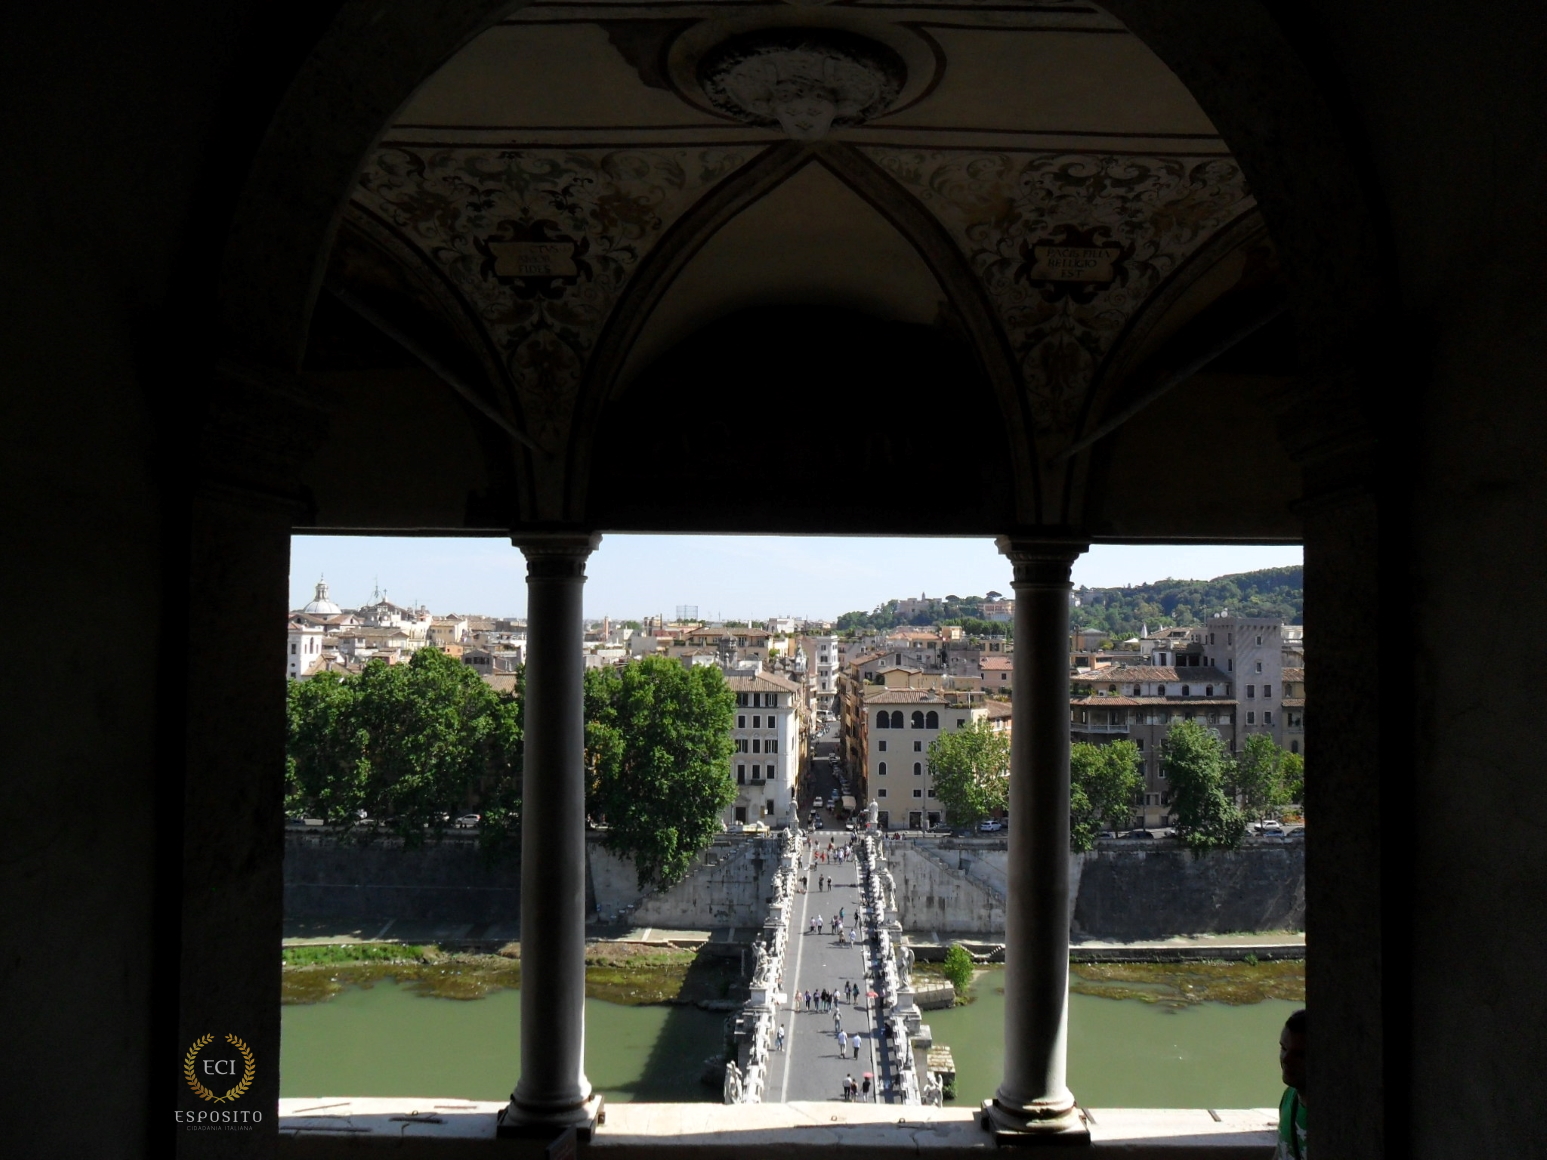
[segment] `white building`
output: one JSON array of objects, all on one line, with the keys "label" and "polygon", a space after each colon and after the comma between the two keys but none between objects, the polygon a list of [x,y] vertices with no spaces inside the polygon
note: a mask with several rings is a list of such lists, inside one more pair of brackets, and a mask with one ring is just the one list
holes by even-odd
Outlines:
[{"label": "white building", "polygon": [[837,678],[841,663],[838,640],[836,636],[819,636],[808,638],[808,645],[811,650],[810,669],[813,676],[813,688],[818,715],[825,717],[831,716],[837,691]]},{"label": "white building", "polygon": [[738,795],[723,817],[727,824],[760,822],[770,825],[787,825],[793,816],[801,750],[802,715],[799,686],[786,678],[768,672],[749,676],[728,676],[726,681],[736,696],[731,771]]},{"label": "white building", "polygon": [[309,676],[321,660],[324,644],[325,630],[320,626],[292,618],[288,631],[287,666],[287,677],[293,680]]}]

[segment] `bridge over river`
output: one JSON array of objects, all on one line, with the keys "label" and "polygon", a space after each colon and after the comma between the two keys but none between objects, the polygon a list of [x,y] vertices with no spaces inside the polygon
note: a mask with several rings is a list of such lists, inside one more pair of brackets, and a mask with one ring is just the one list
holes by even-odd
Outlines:
[{"label": "bridge over river", "polygon": [[[921,1078],[914,1044],[921,1025],[910,979],[912,955],[902,944],[896,910],[896,885],[885,862],[885,843],[872,834],[786,831],[772,904],[759,941],[751,998],[736,1019],[737,1057],[726,1065],[725,1102],[780,1102],[843,1099],[846,1079],[872,1088],[857,1098],[896,1104],[939,1103],[939,1086],[927,1075]],[[804,997],[826,991],[834,998],[827,1005]]]}]

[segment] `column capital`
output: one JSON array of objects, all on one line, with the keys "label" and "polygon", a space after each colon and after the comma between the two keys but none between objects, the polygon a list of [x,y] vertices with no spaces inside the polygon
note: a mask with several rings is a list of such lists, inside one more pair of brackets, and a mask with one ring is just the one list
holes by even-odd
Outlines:
[{"label": "column capital", "polygon": [[527,558],[529,579],[585,579],[585,562],[599,544],[602,538],[600,533],[572,530],[548,530],[532,529],[512,532],[511,541]]},{"label": "column capital", "polygon": [[1067,587],[1071,581],[1071,572],[1074,561],[1089,548],[1087,540],[1059,536],[1041,537],[1017,535],[1006,535],[996,538],[996,546],[1012,563],[1014,571],[1013,587]]}]

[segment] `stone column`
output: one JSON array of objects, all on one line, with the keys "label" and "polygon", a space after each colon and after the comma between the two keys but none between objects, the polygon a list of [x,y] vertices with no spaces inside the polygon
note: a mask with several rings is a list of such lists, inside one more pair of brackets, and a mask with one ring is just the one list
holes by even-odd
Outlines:
[{"label": "stone column", "polygon": [[1069,604],[1071,564],[1087,545],[1079,542],[1002,537],[997,544],[1014,566],[1015,617],[1006,938],[1005,1076],[993,1100],[985,1104],[986,1126],[1006,1134],[1084,1131],[1066,1083],[1067,982],[1069,938]]},{"label": "stone column", "polygon": [[[147,985],[155,1018],[152,1058],[184,1060],[192,1044],[209,1034],[198,1060],[225,1058],[242,1078],[247,1067],[228,1036],[238,1037],[255,1059],[252,1086],[225,1105],[211,1104],[180,1082],[174,1091],[178,1110],[193,1113],[219,1107],[263,1114],[254,1131],[188,1132],[169,1115],[151,1130],[146,1152],[187,1160],[219,1157],[266,1158],[276,1155],[280,1036],[280,976],[272,964],[283,933],[285,647],[279,631],[287,612],[291,530],[309,521],[308,497],[300,480],[329,419],[298,378],[273,368],[226,361],[212,375],[208,412],[196,446],[197,477],[183,518],[159,529],[167,568],[186,550],[187,597],[160,609],[179,623],[160,627],[157,648],[187,650],[183,659],[164,660],[170,671],[157,695],[184,698],[180,711],[166,711],[182,727],[183,776],[171,775],[174,738],[167,730],[165,765],[155,790],[157,906],[144,920],[155,933],[159,961]],[[196,641],[196,625],[219,624],[235,651],[219,656]],[[223,1096],[236,1080],[209,1085]],[[162,581],[173,592],[178,578],[169,572]],[[154,1086],[157,1104],[169,1089]]]},{"label": "stone column", "polygon": [[585,858],[582,588],[586,561],[600,537],[579,533],[520,534],[512,537],[528,561],[528,649],[525,685],[521,908],[521,1076],[499,1125],[500,1136],[536,1136],[554,1133],[574,1124],[586,1129],[596,1122],[601,1105],[584,1072],[585,902]]}]

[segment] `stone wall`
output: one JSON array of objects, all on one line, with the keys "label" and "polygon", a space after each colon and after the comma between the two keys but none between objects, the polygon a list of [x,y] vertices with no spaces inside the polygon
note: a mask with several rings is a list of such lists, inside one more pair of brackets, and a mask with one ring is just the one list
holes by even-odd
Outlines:
[{"label": "stone wall", "polygon": [[899,919],[906,931],[946,934],[1003,932],[1005,924],[1003,894],[961,868],[962,852],[956,848],[943,849],[932,843],[903,841],[886,846],[887,863],[896,881]]},{"label": "stone wall", "polygon": [[[699,857],[693,870],[671,890],[642,896],[629,919],[636,925],[681,929],[747,926],[761,927],[772,897],[774,875],[779,863],[779,843],[776,837],[758,838],[721,838]],[[597,847],[592,847],[594,862]]]},{"label": "stone wall", "polygon": [[[476,833],[451,831],[439,841],[409,852],[397,841],[379,841],[366,846],[338,843],[325,830],[287,830],[285,860],[285,913],[287,918],[431,919],[449,923],[515,922],[520,916],[520,866],[515,853],[492,859],[479,850]],[[590,917],[665,928],[706,929],[720,926],[761,925],[777,861],[777,841],[771,838],[724,836],[699,856],[686,878],[671,890],[659,893],[640,890],[632,861],[606,850],[600,834],[590,834],[587,843],[587,898]]]},{"label": "stone wall", "polygon": [[450,832],[442,840],[411,851],[403,849],[400,842],[383,840],[364,846],[337,843],[328,832],[287,830],[284,867],[285,918],[427,919],[466,923],[514,922],[520,918],[520,870],[518,857],[513,854],[495,860],[480,854],[475,834]]},{"label": "stone wall", "polygon": [[[1103,841],[1094,852],[1071,857],[1071,931],[1076,937],[1129,941],[1183,934],[1304,928],[1304,842],[1250,839],[1241,849],[1196,856],[1175,842]],[[411,852],[385,842],[366,847],[339,845],[324,833],[290,830],[286,841],[285,900],[287,918],[404,918],[476,923],[519,919],[519,864],[513,856],[494,861],[482,856],[472,833],[450,833],[439,843]],[[661,893],[640,891],[631,861],[607,851],[595,833],[588,839],[588,901],[593,919],[673,929],[761,925],[777,862],[776,839],[725,835],[702,853],[684,881]],[[1004,931],[1005,839],[925,839],[886,844],[886,856],[897,883],[900,919],[907,930],[924,934],[996,934]]]},{"label": "stone wall", "polygon": [[1070,925],[1077,936],[1123,941],[1162,938],[1176,934],[1303,929],[1305,921],[1305,845],[1302,840],[1250,839],[1237,850],[1195,855],[1174,841],[1130,842],[1119,840],[1100,843],[1095,851],[1079,856],[1079,885]]}]

